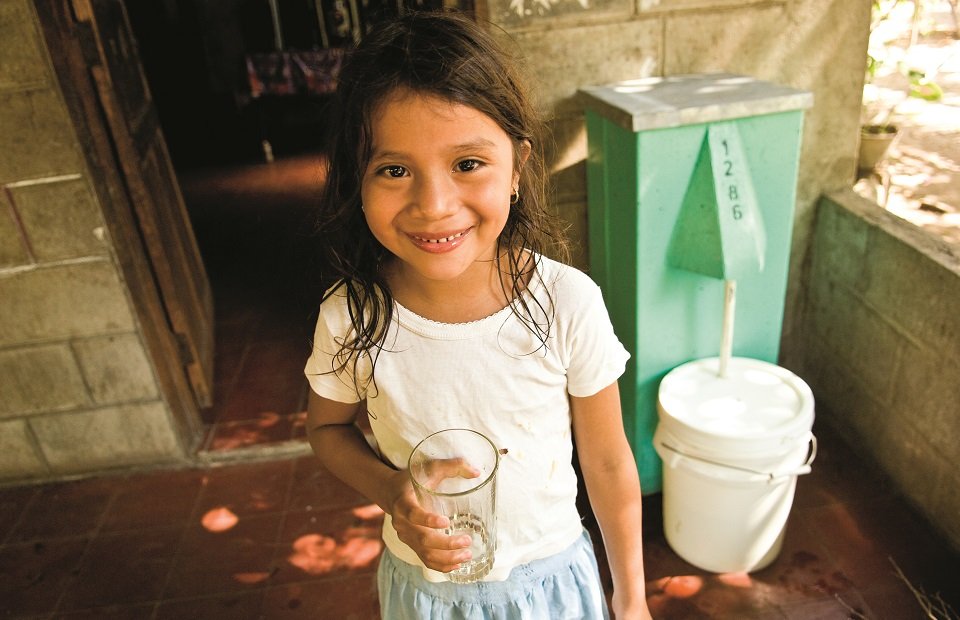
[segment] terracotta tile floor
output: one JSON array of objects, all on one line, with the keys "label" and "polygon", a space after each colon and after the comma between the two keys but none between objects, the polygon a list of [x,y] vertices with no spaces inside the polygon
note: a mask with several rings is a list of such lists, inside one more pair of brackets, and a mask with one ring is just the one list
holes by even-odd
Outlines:
[{"label": "terracotta tile floor", "polygon": [[[378,534],[382,513],[321,469],[310,455],[208,468],[145,472],[28,487],[0,489],[0,618],[255,619],[259,618],[378,619],[374,572],[381,547]],[[713,574],[694,568],[671,551],[662,535],[659,494],[646,497],[644,525],[649,600],[656,618],[898,619],[925,618],[906,581],[895,574],[894,561],[914,587],[932,595],[939,593],[956,609],[960,609],[960,559],[896,494],[885,480],[860,462],[848,446],[818,423],[821,449],[812,474],[800,478],[782,551],[774,565],[753,574]],[[604,579],[609,583],[601,552]]]},{"label": "terracotta tile floor", "polygon": [[[377,532],[382,516],[375,507],[326,473],[307,454],[300,421],[306,388],[301,377],[317,290],[309,274],[311,262],[304,235],[319,173],[315,159],[307,157],[190,178],[183,184],[217,300],[217,406],[205,413],[210,430],[204,449],[216,467],[142,472],[37,486],[0,488],[0,618],[260,619],[287,618],[362,620],[378,618],[374,573],[381,546]],[[713,575],[689,565],[667,546],[662,531],[659,494],[645,497],[644,530],[649,602],[656,618],[896,619],[925,618],[908,584],[932,596],[939,592],[955,609],[960,609],[960,558],[898,496],[892,488],[823,423],[830,415],[821,411],[815,428],[821,447],[811,475],[801,477],[782,551],[774,565],[753,574]],[[289,447],[280,459],[263,459],[277,445]],[[610,586],[601,550],[602,574]],[[907,579],[895,575],[894,561]]]}]

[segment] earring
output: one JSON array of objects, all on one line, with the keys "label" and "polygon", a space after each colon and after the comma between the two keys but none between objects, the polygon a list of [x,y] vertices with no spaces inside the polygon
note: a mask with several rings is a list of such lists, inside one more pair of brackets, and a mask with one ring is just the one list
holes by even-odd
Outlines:
[{"label": "earring", "polygon": [[515,205],[519,203],[520,199],[519,190],[518,188],[514,188],[513,192],[510,197],[510,205]]}]

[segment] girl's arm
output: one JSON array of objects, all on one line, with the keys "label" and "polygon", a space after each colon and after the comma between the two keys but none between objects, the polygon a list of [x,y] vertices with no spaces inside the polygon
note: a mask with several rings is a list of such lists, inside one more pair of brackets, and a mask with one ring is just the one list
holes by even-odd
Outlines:
[{"label": "girl's arm", "polygon": [[591,505],[600,527],[613,579],[613,610],[617,620],[647,619],[651,617],[646,603],[642,543],[642,507],[638,471],[623,428],[618,385],[614,383],[590,397],[570,397],[573,429],[579,461]]},{"label": "girl's arm", "polygon": [[457,569],[459,563],[469,559],[470,536],[450,537],[437,530],[449,525],[447,517],[425,511],[418,503],[407,470],[397,470],[384,463],[373,450],[354,421],[358,413],[365,413],[365,400],[358,403],[342,403],[319,396],[310,390],[307,417],[307,435],[314,452],[325,467],[335,476],[377,504],[390,515],[400,540],[412,548],[429,568],[443,572]]}]

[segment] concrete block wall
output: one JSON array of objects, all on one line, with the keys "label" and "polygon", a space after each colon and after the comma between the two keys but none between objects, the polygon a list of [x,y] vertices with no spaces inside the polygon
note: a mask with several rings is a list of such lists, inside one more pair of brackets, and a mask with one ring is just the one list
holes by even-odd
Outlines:
[{"label": "concrete block wall", "polygon": [[803,328],[807,344],[799,370],[818,398],[818,419],[840,430],[852,444],[884,469],[907,498],[960,550],[960,424],[960,253],[940,240],[890,214],[849,190],[830,194],[820,201],[813,242],[808,314]]},{"label": "concrete block wall", "polygon": [[855,174],[859,116],[871,3],[840,0],[594,0],[588,3],[568,0],[547,3],[534,0],[488,0],[478,5],[478,15],[496,23],[523,58],[539,92],[542,109],[549,117],[553,136],[548,150],[559,214],[571,224],[571,237],[575,242],[574,263],[587,269],[586,176],[586,140],[583,109],[575,94],[580,87],[643,77],[716,72],[738,73],[812,92],[816,103],[806,113],[782,347],[783,363],[789,367],[803,345],[803,336],[795,331],[805,302],[803,280],[816,199],[824,192],[849,185]]},{"label": "concrete block wall", "polygon": [[0,309],[0,481],[53,478],[110,468],[177,459],[182,453],[143,343],[122,276],[114,258],[102,214],[71,119],[59,89],[31,2],[27,0],[0,1]]}]

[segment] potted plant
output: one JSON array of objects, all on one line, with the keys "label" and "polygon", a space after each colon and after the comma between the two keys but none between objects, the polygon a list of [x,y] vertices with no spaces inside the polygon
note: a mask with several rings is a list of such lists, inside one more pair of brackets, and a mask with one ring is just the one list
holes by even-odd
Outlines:
[{"label": "potted plant", "polygon": [[[885,156],[899,135],[899,128],[893,121],[898,106],[908,98],[914,97],[936,102],[942,97],[942,89],[922,70],[909,66],[904,60],[911,45],[916,38],[921,0],[874,0],[872,13],[863,98],[858,166],[862,170],[872,170]],[[882,69],[890,66],[896,67],[894,73],[898,74],[900,89],[878,88],[874,81]],[[910,11],[910,39],[905,47],[898,47],[895,42],[899,34],[895,18],[903,17],[904,11]]]}]

